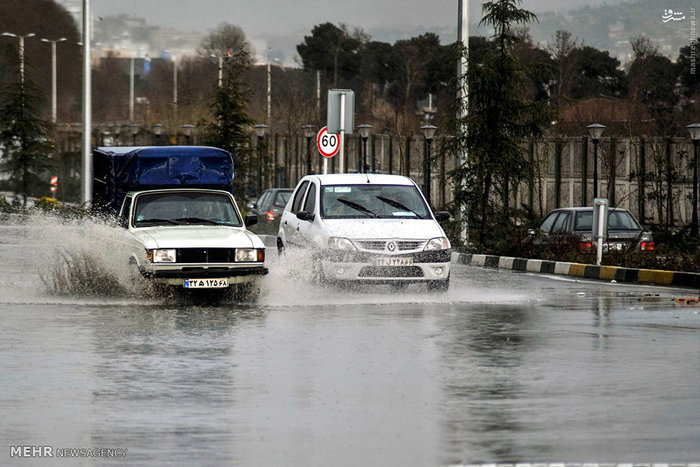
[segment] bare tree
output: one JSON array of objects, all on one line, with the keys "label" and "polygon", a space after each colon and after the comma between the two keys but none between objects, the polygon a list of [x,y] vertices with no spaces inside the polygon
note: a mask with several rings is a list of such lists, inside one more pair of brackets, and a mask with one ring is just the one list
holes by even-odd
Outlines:
[{"label": "bare tree", "polygon": [[576,39],[573,39],[571,33],[558,29],[552,39],[552,44],[547,48],[555,62],[557,79],[555,97],[556,104],[559,108],[563,96],[568,96],[571,87],[571,83],[575,68],[576,57],[571,53],[578,45]]},{"label": "bare tree", "polygon": [[654,56],[659,54],[658,46],[653,43],[650,38],[643,35],[638,35],[636,36],[632,36],[629,41],[633,54],[633,61],[643,59],[650,56]]},{"label": "bare tree", "polygon": [[241,65],[245,67],[249,66],[252,54],[252,49],[250,45],[247,41],[243,30],[238,26],[227,23],[222,23],[208,34],[202,41],[198,50],[199,54],[205,57],[213,56],[222,57],[226,57],[233,65]]}]

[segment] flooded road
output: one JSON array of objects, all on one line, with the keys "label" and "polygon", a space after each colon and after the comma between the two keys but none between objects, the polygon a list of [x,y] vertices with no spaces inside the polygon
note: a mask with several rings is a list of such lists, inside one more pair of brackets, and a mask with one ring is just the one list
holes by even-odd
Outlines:
[{"label": "flooded road", "polygon": [[[446,295],[434,295],[417,288],[398,293],[382,288],[354,290],[315,287],[303,279],[291,256],[283,265],[271,258],[262,296],[256,303],[203,305],[176,298],[140,295],[123,281],[114,228],[82,223],[58,224],[53,220],[4,218],[0,230],[0,321],[0,464],[29,465],[27,459],[10,458],[12,446],[50,446],[56,448],[126,448],[124,458],[80,459],[88,464],[167,465],[434,465],[493,462],[688,462],[700,460],[700,308],[675,305],[670,298],[694,294],[687,290],[563,280],[558,278],[460,266],[453,271],[453,286]],[[54,292],[47,271],[58,271],[56,248],[87,253],[105,274],[106,288],[86,297]],[[63,458],[50,463],[74,465],[76,460]]]}]

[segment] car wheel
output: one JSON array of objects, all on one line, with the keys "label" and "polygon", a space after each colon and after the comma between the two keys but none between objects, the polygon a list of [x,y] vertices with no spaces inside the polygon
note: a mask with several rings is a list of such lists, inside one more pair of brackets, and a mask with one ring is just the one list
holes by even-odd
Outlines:
[{"label": "car wheel", "polygon": [[312,269],[312,283],[319,285],[325,284],[326,280],[325,275],[320,260],[313,260]]},{"label": "car wheel", "polygon": [[448,278],[444,280],[440,280],[428,281],[427,285],[429,292],[443,293],[447,292],[449,288],[450,282],[450,278],[448,275]]},{"label": "car wheel", "polygon": [[283,253],[285,248],[282,239],[279,237],[277,237],[276,241],[278,253],[279,254],[277,255],[281,257]]},{"label": "car wheel", "polygon": [[240,301],[249,302],[253,302],[257,300],[261,292],[261,288],[257,280],[251,282],[241,283],[236,285],[235,298]]}]

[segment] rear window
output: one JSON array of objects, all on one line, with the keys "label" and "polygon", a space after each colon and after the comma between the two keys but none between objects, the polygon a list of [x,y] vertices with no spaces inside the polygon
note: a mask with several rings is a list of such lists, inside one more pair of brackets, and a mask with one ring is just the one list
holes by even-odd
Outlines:
[{"label": "rear window", "polygon": [[292,192],[290,191],[280,191],[279,193],[278,191],[274,202],[274,206],[284,208],[288,202],[291,196]]},{"label": "rear window", "polygon": [[[614,210],[610,210],[608,214],[608,230],[625,230],[632,231],[641,230],[641,228],[629,211]],[[576,212],[575,227],[576,231],[588,232],[592,231],[593,215],[592,211]]]}]

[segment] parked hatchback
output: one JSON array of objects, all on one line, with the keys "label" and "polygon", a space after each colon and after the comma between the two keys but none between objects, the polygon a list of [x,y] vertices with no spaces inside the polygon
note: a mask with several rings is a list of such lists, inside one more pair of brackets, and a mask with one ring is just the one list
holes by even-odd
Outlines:
[{"label": "parked hatchback", "polygon": [[310,175],[303,178],[298,184],[282,215],[277,241],[279,249],[294,248],[307,252],[313,263],[314,276],[323,281],[347,281],[404,285],[410,283],[426,283],[431,290],[448,290],[450,274],[451,245],[438,221],[450,218],[448,213],[432,213],[417,185],[410,178],[394,175],[366,174],[335,174],[331,175]]},{"label": "parked hatchback", "polygon": [[258,215],[258,224],[254,225],[251,230],[258,234],[271,235],[276,235],[279,227],[280,219],[283,211],[291,196],[293,190],[289,188],[272,188],[264,191],[247,214]]},{"label": "parked hatchback", "polygon": [[[567,235],[577,239],[580,251],[588,251],[595,248],[595,239],[592,234],[593,222],[593,207],[572,207],[552,210],[535,230],[530,231],[530,238],[534,245],[544,245]],[[643,251],[650,251],[656,249],[650,232],[645,232],[629,210],[618,208],[611,208],[608,211],[607,240],[603,248],[612,250],[635,249]]]}]

